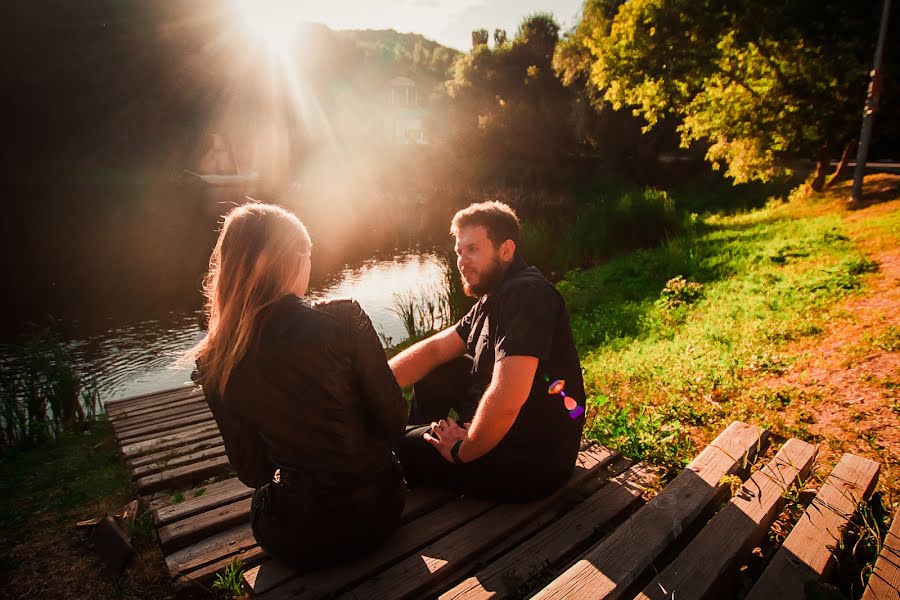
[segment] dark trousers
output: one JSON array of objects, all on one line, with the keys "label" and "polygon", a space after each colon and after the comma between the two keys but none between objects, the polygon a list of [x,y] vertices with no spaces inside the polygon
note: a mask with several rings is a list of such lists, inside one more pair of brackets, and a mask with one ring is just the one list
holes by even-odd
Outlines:
[{"label": "dark trousers", "polygon": [[464,356],[437,368],[415,385],[408,428],[398,450],[398,455],[409,487],[414,488],[421,485],[430,485],[450,488],[463,493],[509,502],[527,501],[546,496],[561,485],[560,478],[533,468],[501,444],[480,458],[460,465],[449,462],[422,436],[431,429],[430,423],[447,417],[451,407],[458,413],[460,426],[472,420],[480,398],[472,393],[472,357]]}]

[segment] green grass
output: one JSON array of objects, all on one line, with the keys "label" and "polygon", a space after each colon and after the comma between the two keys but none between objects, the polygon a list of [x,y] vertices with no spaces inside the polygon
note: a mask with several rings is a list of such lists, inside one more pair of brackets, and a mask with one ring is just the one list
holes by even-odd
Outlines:
[{"label": "green grass", "polygon": [[4,553],[27,536],[32,519],[49,520],[48,525],[56,527],[72,527],[74,515],[78,510],[111,496],[120,505],[125,504],[129,498],[128,478],[112,439],[108,422],[97,421],[87,433],[62,433],[60,437],[46,446],[24,450],[6,450],[0,462],[0,479],[3,483],[3,492],[0,496],[0,529],[3,533],[0,553]]},{"label": "green grass", "polygon": [[[764,400],[773,414],[756,415],[738,399],[750,377],[786,369],[790,360],[779,356],[779,349],[785,342],[822,333],[829,306],[861,290],[869,274],[878,270],[878,265],[858,250],[839,213],[799,207],[775,201],[765,208],[730,216],[709,216],[697,225],[696,232],[669,241],[659,248],[641,250],[592,269],[570,271],[558,285],[567,302],[584,370],[589,400],[588,436],[620,449],[633,458],[648,459],[675,469],[682,466],[696,453],[690,439],[690,427],[714,430],[741,416],[776,429],[776,433],[790,433],[776,412],[794,399],[788,396]],[[896,213],[874,217],[873,227],[896,221]],[[893,347],[891,335],[878,344]]]}]

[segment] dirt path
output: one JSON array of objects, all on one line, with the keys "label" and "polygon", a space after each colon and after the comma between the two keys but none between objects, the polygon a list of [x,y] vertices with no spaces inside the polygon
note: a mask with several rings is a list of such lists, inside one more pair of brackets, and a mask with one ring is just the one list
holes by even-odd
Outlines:
[{"label": "dirt path", "polygon": [[830,309],[824,332],[820,335],[790,344],[783,349],[783,354],[793,360],[790,368],[782,374],[764,379],[754,386],[756,390],[781,391],[805,401],[792,403],[784,413],[786,424],[805,429],[820,448],[819,463],[829,470],[845,451],[877,460],[883,465],[878,488],[885,492],[890,505],[900,501],[900,248],[897,243],[898,232],[886,236],[866,225],[869,218],[900,210],[900,200],[893,200],[856,211],[845,211],[843,219],[852,239],[865,254],[880,265],[878,272],[867,276],[866,291]]}]

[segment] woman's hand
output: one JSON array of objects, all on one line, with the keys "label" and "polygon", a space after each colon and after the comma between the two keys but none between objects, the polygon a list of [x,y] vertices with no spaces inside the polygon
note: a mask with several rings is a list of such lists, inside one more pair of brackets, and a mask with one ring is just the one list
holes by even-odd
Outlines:
[{"label": "woman's hand", "polygon": [[435,447],[440,454],[449,462],[454,462],[450,453],[451,449],[456,442],[461,439],[465,439],[467,435],[467,429],[460,427],[452,418],[431,423],[431,433],[426,432],[423,436],[424,439]]}]

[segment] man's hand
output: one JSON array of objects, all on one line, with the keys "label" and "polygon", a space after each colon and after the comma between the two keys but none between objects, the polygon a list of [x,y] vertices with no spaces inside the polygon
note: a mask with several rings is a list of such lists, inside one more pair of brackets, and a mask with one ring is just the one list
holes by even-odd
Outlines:
[{"label": "man's hand", "polygon": [[465,439],[467,435],[467,430],[459,425],[453,419],[449,419],[436,422],[432,422],[431,426],[433,434],[426,433],[422,436],[426,441],[433,445],[444,458],[449,462],[454,462],[450,452],[451,449],[456,442],[461,439]]}]

